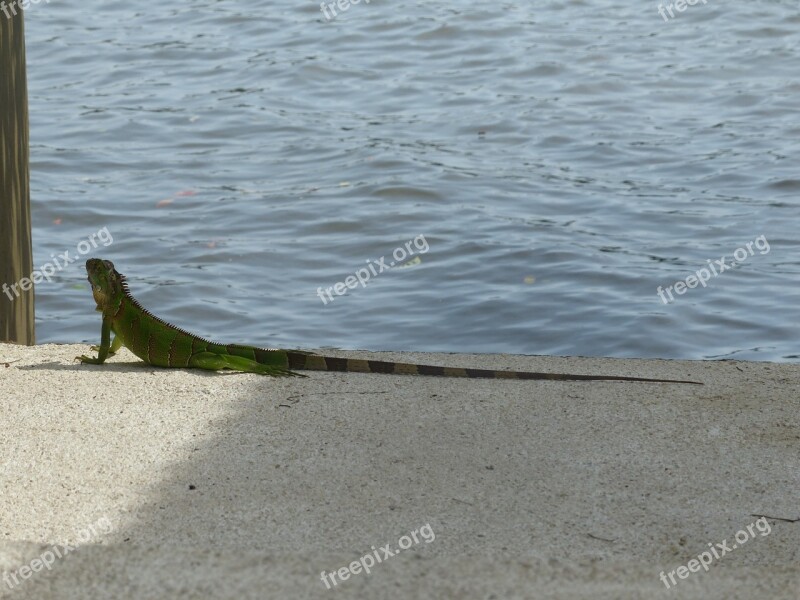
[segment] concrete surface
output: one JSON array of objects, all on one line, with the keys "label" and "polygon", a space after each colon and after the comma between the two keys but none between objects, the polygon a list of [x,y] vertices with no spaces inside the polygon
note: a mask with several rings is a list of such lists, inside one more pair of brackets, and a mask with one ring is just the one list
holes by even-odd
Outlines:
[{"label": "concrete surface", "polygon": [[[125,351],[101,368],[72,362],[88,346],[45,345],[31,348],[0,344],[0,575],[0,595],[15,598],[204,598],[800,598],[800,520],[800,474],[800,366],[789,364],[338,352],[332,354],[448,365],[697,379],[706,386],[607,382],[557,382],[449,379],[387,375],[310,373],[309,379],[269,379],[255,375],[152,369]],[[320,573],[336,571],[389,543],[393,551],[414,530],[419,543],[327,589]],[[682,580],[677,569],[725,540],[729,548],[740,529],[747,542]],[[675,570],[676,584],[668,590],[659,578]]]}]

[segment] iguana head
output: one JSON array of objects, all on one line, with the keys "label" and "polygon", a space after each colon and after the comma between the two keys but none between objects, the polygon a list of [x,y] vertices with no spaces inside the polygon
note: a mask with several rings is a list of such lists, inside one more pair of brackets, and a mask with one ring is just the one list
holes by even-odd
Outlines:
[{"label": "iguana head", "polygon": [[102,311],[105,307],[109,306],[124,293],[124,277],[116,271],[111,261],[92,258],[86,261],[86,268],[88,275],[88,280],[92,287],[93,296],[97,305],[97,310]]}]

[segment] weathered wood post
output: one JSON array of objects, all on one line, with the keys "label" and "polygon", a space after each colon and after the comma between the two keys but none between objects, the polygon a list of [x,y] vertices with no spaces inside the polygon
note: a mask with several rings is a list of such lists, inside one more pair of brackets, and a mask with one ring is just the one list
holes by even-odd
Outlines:
[{"label": "weathered wood post", "polygon": [[[34,292],[28,278],[32,272],[32,254],[29,182],[29,143],[27,90],[23,11],[18,9],[10,18],[0,11],[0,342],[12,342],[31,345],[35,343],[34,318]],[[24,283],[28,289],[23,289],[19,283]]]}]

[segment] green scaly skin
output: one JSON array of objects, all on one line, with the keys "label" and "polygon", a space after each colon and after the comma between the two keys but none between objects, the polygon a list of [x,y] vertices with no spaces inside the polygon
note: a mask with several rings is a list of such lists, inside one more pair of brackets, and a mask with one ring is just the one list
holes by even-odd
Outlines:
[{"label": "green scaly skin", "polygon": [[[277,377],[284,376],[305,376],[293,370],[335,371],[479,378],[595,381],[605,380],[676,383],[695,383],[699,382],[602,375],[585,375],[468,369],[382,361],[329,357],[298,350],[268,349],[242,345],[213,343],[163,321],[146,310],[129,292],[125,277],[117,272],[110,260],[88,259],[86,266],[97,310],[102,313],[101,345],[91,348],[99,352],[97,358],[84,355],[75,358],[84,363],[101,365],[123,345],[148,364],[159,367],[192,368],[215,370],[228,369]],[[112,331],[116,336],[111,340]]]}]

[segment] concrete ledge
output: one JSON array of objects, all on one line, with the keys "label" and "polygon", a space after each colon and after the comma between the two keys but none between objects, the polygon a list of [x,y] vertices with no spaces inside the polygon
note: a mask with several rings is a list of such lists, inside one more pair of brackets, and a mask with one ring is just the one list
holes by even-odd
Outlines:
[{"label": "concrete ledge", "polygon": [[[18,586],[0,581],[1,596],[28,598],[566,598],[797,598],[800,593],[800,523],[777,519],[800,519],[799,366],[786,364],[468,355],[338,352],[334,355],[448,365],[701,380],[705,386],[610,382],[560,382],[449,379],[385,375],[310,373],[309,379],[271,379],[253,375],[153,369],[125,350],[103,367],[74,364],[73,357],[88,351],[87,345],[0,346],[0,516],[0,576],[15,574]],[[320,572],[335,572],[388,543],[395,550],[401,538],[427,525],[435,535],[326,590]],[[735,535],[758,521],[755,515],[769,515],[743,544],[667,589],[659,576],[676,570],[723,540],[735,545]],[[23,580],[20,569],[67,543],[77,547]]]}]

